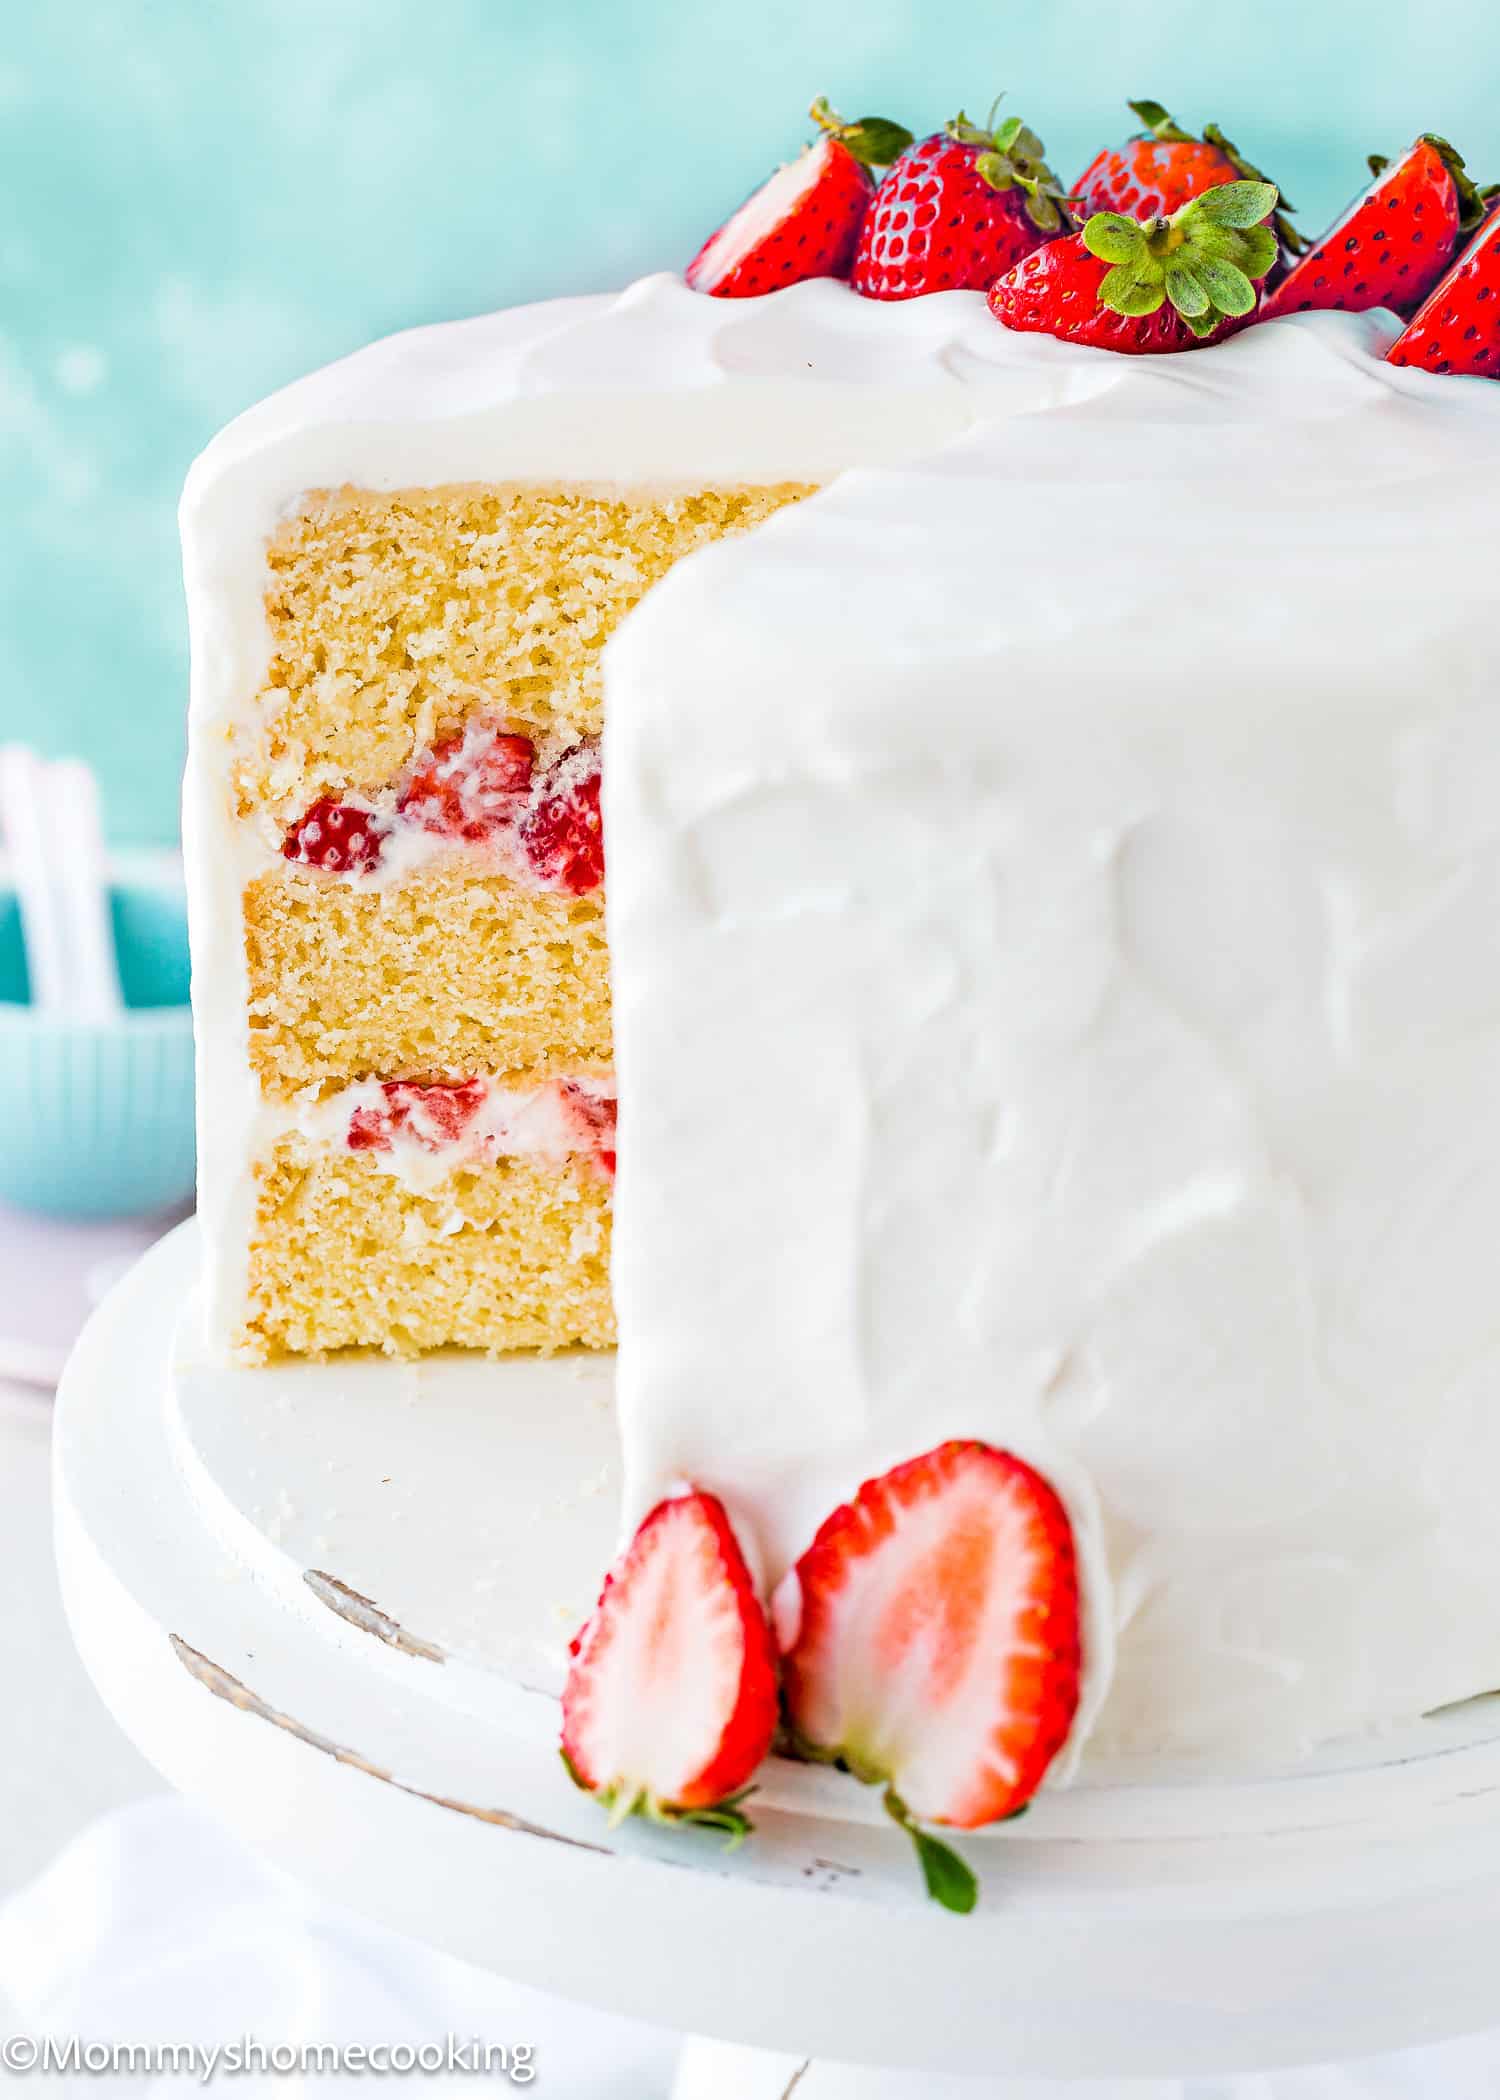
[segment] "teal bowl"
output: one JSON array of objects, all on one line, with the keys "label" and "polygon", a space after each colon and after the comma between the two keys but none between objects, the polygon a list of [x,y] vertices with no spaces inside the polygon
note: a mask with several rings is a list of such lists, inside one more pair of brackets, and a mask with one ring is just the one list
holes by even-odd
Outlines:
[{"label": "teal bowl", "polygon": [[192,1194],[195,1170],[193,1049],[185,909],[180,891],[166,883],[119,881],[110,892],[111,915],[126,1011],[107,1022],[80,1022],[43,1016],[31,1003],[18,906],[13,890],[0,885],[0,1200],[60,1218],[96,1219],[140,1214],[182,1205]]}]

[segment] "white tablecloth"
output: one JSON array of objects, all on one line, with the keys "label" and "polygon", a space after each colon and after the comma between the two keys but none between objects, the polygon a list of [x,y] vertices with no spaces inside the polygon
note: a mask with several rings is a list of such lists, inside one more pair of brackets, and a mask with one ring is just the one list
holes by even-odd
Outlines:
[{"label": "white tablecloth", "polygon": [[[671,2038],[626,2021],[606,2018],[502,1982],[322,1906],[182,1803],[162,1796],[119,1811],[86,1829],[33,1884],[0,1909],[0,1991],[10,1998],[10,2032],[83,2035],[113,2042],[225,2044],[249,2035],[266,2046],[303,2042],[432,2044],[448,2036],[532,2047],[537,2090],[578,2100],[661,2100],[670,2087],[676,2045]],[[350,2090],[350,2079],[314,2074],[302,2081],[253,2074],[224,2081],[238,2095]],[[479,2079],[457,2073],[428,2082],[457,2091],[521,2091],[502,2073]],[[97,2076],[38,2080],[50,2100],[98,2091]],[[193,2081],[168,2075],[141,2089],[185,2095]]]}]

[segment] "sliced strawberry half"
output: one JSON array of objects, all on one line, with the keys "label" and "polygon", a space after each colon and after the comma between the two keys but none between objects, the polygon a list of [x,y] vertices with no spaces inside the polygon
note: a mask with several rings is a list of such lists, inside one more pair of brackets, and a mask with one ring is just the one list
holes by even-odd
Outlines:
[{"label": "sliced strawberry half", "polygon": [[1386,356],[1393,365],[1419,367],[1438,374],[1462,374],[1500,378],[1500,211],[1489,209],[1480,228],[1430,294]]},{"label": "sliced strawberry half", "polygon": [[373,873],[381,861],[390,822],[374,811],[357,804],[325,797],[317,801],[285,831],[280,852],[288,860],[335,874]]},{"label": "sliced strawberry half", "polygon": [[612,1826],[635,1813],[659,1822],[688,1823],[724,1830],[735,1843],[751,1828],[741,1806],[752,1775],[769,1750],[777,1721],[776,1663],[769,1627],[723,1505],[710,1494],[694,1490],[662,1501],[649,1513],[606,1579],[596,1610],[572,1645],[573,1660],[563,1697],[562,1755],[573,1780],[609,1808]]},{"label": "sliced strawberry half", "polygon": [[821,97],[810,112],[824,134],[795,160],[781,167],[707,240],[684,272],[690,288],[717,297],[754,297],[811,277],[847,277],[859,232],[874,186],[871,168],[889,164],[910,142],[910,132],[881,118],[868,118],[846,125]]},{"label": "sliced strawberry half", "polygon": [[517,820],[530,789],[535,753],[531,740],[483,717],[470,721],[461,732],[444,739],[419,759],[397,803],[401,814],[437,834],[479,843]]},{"label": "sliced strawberry half", "polygon": [[885,1808],[915,1841],[929,1893],[948,1908],[968,1912],[977,1898],[977,1883],[966,1863],[919,1824],[974,1828],[1016,1815],[1026,1806],[1070,1733],[1080,1697],[1079,1583],[1071,1528],[1061,1501],[1047,1480],[1019,1458],[977,1441],[951,1441],[868,1482],[827,1520],[773,1598],[773,1619],[783,1658],[784,1697],[795,1747],[885,1789]]},{"label": "sliced strawberry half", "polygon": [[534,799],[521,825],[520,837],[530,865],[539,880],[578,896],[596,888],[604,878],[604,858],[599,747],[595,739],[586,739],[559,756],[535,784]]},{"label": "sliced strawberry half", "polygon": [[1262,317],[1268,319],[1311,310],[1365,311],[1382,305],[1409,316],[1442,276],[1460,241],[1481,224],[1485,206],[1466,173],[1463,158],[1441,137],[1425,133],[1394,163],[1371,157],[1372,182],[1282,280],[1265,302]]},{"label": "sliced strawberry half", "polygon": [[606,1175],[613,1177],[616,1171],[617,1099],[607,1084],[591,1080],[564,1080],[559,1083],[559,1095],[586,1147]]},{"label": "sliced strawberry half", "polygon": [[434,1153],[461,1140],[489,1094],[485,1079],[475,1076],[462,1081],[424,1081],[392,1080],[381,1083],[382,1100],[377,1106],[361,1106],[352,1112],[346,1138],[348,1149],[355,1151],[390,1151],[397,1135],[407,1136],[424,1149]]}]

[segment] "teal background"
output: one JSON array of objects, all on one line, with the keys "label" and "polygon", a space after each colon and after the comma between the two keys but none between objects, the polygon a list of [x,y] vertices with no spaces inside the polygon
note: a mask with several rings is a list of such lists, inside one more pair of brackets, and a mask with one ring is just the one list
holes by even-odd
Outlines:
[{"label": "teal background", "polygon": [[1481,180],[1500,176],[1495,110],[1500,34],[1492,0],[1450,0],[1419,15],[1395,0],[1204,0],[1139,9],[1072,0],[1025,6],[937,0],[740,0],[67,0],[6,0],[0,11],[0,734],[90,756],[103,772],[111,832],[123,844],[174,840],[187,664],[173,511],[186,464],[221,422],[295,375],[393,328],[569,290],[616,286],[645,270],[680,265],[727,209],[806,137],[805,104],[823,90],[850,116],[875,111],[929,130],[962,103],[978,115],[1000,87],[1044,136],[1058,174],[1071,181],[1095,149],[1130,129],[1124,97],[1152,94],[1193,124],[1214,117],[1292,195],[1311,234],[1362,184],[1366,152],[1396,152],[1423,128],[1451,136]]}]

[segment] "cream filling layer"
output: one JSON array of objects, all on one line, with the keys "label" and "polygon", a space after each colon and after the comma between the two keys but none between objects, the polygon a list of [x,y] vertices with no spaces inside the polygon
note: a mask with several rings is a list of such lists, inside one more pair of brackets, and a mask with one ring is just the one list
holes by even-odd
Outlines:
[{"label": "cream filling layer", "polygon": [[[568,880],[558,842],[558,812],[572,806],[574,829],[589,796],[597,819],[598,744],[555,735],[538,740],[494,714],[480,713],[439,752],[423,751],[399,777],[375,792],[340,795],[331,818],[307,812],[288,826],[265,810],[246,819],[269,859],[315,868],[326,877],[362,890],[380,890],[403,883],[435,862],[457,857],[526,888],[584,893],[596,880]],[[335,830],[341,817],[360,826],[358,853],[351,857],[348,833]],[[329,866],[324,854],[352,863]]]},{"label": "cream filling layer", "polygon": [[460,1082],[360,1081],[322,1098],[263,1103],[257,1122],[256,1157],[263,1159],[287,1136],[298,1136],[319,1149],[360,1155],[415,1194],[431,1194],[456,1171],[514,1158],[559,1167],[583,1157],[608,1174],[613,1164],[615,1100],[613,1075],[584,1073],[524,1087],[476,1076]]}]

